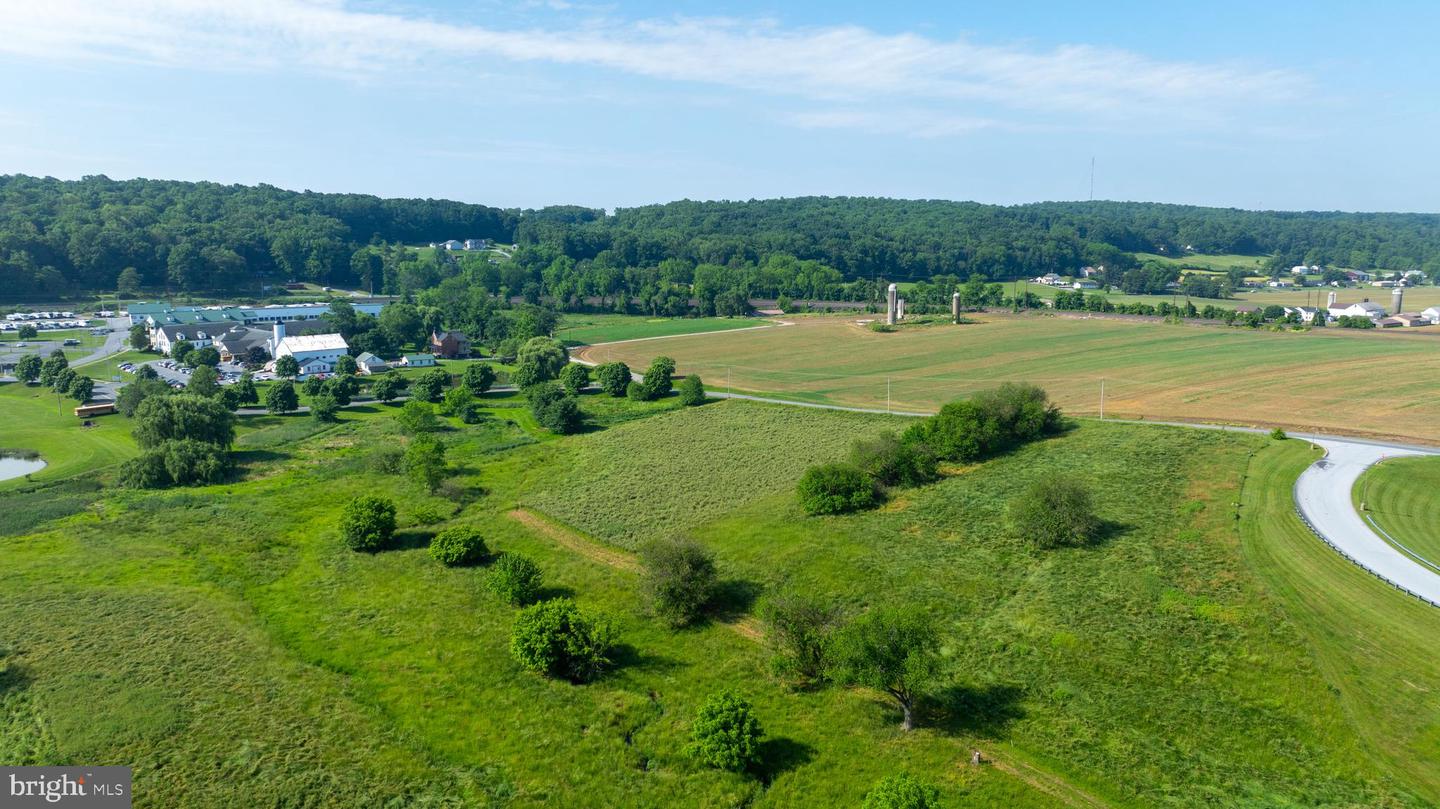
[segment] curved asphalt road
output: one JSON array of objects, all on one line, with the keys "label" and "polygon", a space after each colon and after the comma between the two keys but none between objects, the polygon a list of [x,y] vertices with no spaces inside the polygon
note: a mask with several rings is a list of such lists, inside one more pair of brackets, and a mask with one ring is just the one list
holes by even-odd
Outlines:
[{"label": "curved asphalt road", "polygon": [[1298,511],[1320,537],[1347,558],[1398,588],[1440,607],[1440,575],[1400,551],[1382,539],[1354,508],[1351,493],[1359,477],[1366,469],[1385,458],[1440,454],[1437,450],[1401,445],[1388,445],[1317,436],[1307,439],[1325,450],[1327,454],[1303,472],[1293,488]]}]

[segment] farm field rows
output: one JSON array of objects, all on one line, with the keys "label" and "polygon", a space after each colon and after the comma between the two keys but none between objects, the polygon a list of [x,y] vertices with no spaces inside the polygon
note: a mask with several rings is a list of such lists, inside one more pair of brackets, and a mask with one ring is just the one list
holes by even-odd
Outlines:
[{"label": "farm field rows", "polygon": [[1209,421],[1404,438],[1424,442],[1440,442],[1440,401],[1434,396],[1434,380],[1440,372],[1440,344],[1433,335],[1346,332],[1323,328],[1303,334],[1085,317],[998,314],[981,316],[971,325],[916,326],[888,334],[874,333],[847,317],[799,317],[797,325],[769,330],[691,336],[581,349],[578,355],[595,362],[622,360],[641,370],[657,354],[674,357],[681,373],[698,373],[711,385],[818,402],[905,411],[933,411],[945,402],[1004,381],[1031,381],[1044,387],[1070,413],[1099,416],[1103,379],[1106,417]]},{"label": "farm field rows", "polygon": [[[1199,309],[1207,305],[1230,309],[1240,306],[1325,306],[1329,292],[1337,293],[1337,303],[1346,304],[1369,300],[1377,303],[1390,310],[1392,289],[1368,287],[1335,288],[1325,287],[1311,287],[1299,289],[1249,289],[1237,291],[1234,297],[1224,299],[1188,298]],[[1184,294],[1164,295],[1140,295],[1120,293],[1102,293],[1097,290],[1086,290],[1087,295],[1101,294],[1114,304],[1144,303],[1154,305],[1165,303],[1184,305],[1187,298]],[[1408,312],[1419,312],[1431,306],[1440,306],[1440,287],[1427,285],[1405,289],[1404,310]],[[1044,284],[1005,284],[1007,294],[1026,290],[1046,299],[1053,299],[1057,289]]]}]

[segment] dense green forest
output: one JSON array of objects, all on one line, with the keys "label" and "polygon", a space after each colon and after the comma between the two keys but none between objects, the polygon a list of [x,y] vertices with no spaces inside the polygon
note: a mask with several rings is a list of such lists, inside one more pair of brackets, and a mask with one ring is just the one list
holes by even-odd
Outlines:
[{"label": "dense green forest", "polygon": [[[614,213],[574,206],[514,211],[448,201],[286,191],[274,187],[88,177],[75,182],[17,175],[0,177],[0,295],[17,300],[99,291],[257,293],[262,283],[299,280],[399,294],[437,288],[441,283],[568,305],[593,304],[671,314],[687,311],[694,297],[704,312],[743,310],[747,296],[873,300],[885,281],[925,281],[942,290],[977,275],[990,282],[1104,264],[1109,282],[1136,292],[1171,279],[1137,262],[1135,252],[1182,256],[1187,252],[1268,255],[1275,270],[1300,263],[1367,269],[1421,269],[1440,277],[1440,215],[1272,212],[1124,202],[1043,203],[1015,206],[867,198],[803,198],[733,202],[679,202],[618,210]],[[423,254],[398,245],[480,237],[519,245],[513,254]]]}]

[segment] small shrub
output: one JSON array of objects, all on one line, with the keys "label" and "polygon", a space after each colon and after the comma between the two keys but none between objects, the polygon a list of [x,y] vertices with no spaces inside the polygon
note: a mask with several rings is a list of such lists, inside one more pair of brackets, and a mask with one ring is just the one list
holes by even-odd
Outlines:
[{"label": "small shrub", "polygon": [[1282,428],[1275,428],[1270,432],[1270,437],[1275,440],[1288,440],[1288,435]]},{"label": "small shrub", "polygon": [[673,626],[684,626],[694,621],[714,597],[717,584],[717,572],[713,555],[694,540],[677,538],[652,541],[641,547],[639,555],[645,570],[644,585],[656,614]]},{"label": "small shrub", "polygon": [[582,612],[571,599],[548,600],[525,608],[516,619],[511,640],[512,657],[524,667],[549,677],[566,679],[574,683],[588,682],[600,676],[611,664],[614,641],[614,629],[608,620]]},{"label": "small shrub", "polygon": [[486,583],[488,589],[503,600],[513,605],[522,606],[529,604],[537,598],[543,583],[543,575],[539,567],[529,558],[513,553],[505,553],[500,555],[490,569]]},{"label": "small shrub", "polygon": [[887,776],[876,783],[866,795],[862,804],[862,809],[939,809],[939,790],[933,785],[905,774]]},{"label": "small shrub", "polygon": [[589,368],[578,363],[570,363],[560,372],[559,377],[560,382],[565,391],[573,395],[578,395],[590,382],[590,375]]},{"label": "small shrub", "polygon": [[692,374],[683,379],[678,387],[679,398],[683,406],[697,406],[703,404],[706,400],[706,395],[703,383],[698,375]]},{"label": "small shrub", "polygon": [[457,566],[474,564],[484,559],[488,552],[486,544],[479,530],[469,526],[456,526],[439,531],[432,539],[429,546],[429,552],[432,558],[446,566]]},{"label": "small shrub", "polygon": [[629,366],[622,362],[612,362],[599,365],[595,370],[595,377],[602,390],[609,395],[617,398],[626,396],[628,387],[632,381],[632,376]]},{"label": "small shrub", "polygon": [[398,474],[403,471],[404,449],[394,444],[384,444],[370,451],[368,458],[368,465],[371,471],[381,474]]},{"label": "small shrub", "polygon": [[897,331],[896,326],[880,321],[873,321],[869,324],[869,328],[872,332],[881,333],[891,333]]},{"label": "small shrub", "polygon": [[839,611],[811,597],[797,592],[784,592],[773,595],[761,603],[758,612],[766,628],[765,637],[771,649],[771,670],[777,677],[805,686],[814,685],[823,679],[828,645],[832,634],[839,623]]},{"label": "small shrub", "polygon": [[583,417],[575,398],[567,394],[557,385],[551,381],[533,385],[525,390],[532,414],[540,425],[550,431],[561,435],[577,432],[583,424]]},{"label": "small shrub", "polygon": [[640,382],[630,381],[626,387],[625,394],[628,399],[632,401],[646,401],[646,389]]},{"label": "small shrub", "polygon": [[417,524],[427,526],[437,524],[446,520],[446,514],[436,507],[431,505],[421,505],[411,510],[410,515],[411,519]]},{"label": "small shrub", "polygon": [[692,742],[689,748],[690,754],[707,766],[734,772],[741,772],[759,763],[763,730],[748,701],[730,692],[722,692],[709,698],[698,711],[692,729]]},{"label": "small shrub", "polygon": [[1095,514],[1090,493],[1079,483],[1066,477],[1034,483],[1021,497],[1011,502],[1008,512],[1011,529],[1018,535],[1040,548],[1052,548],[1064,545],[1083,545],[1092,541],[1099,533],[1101,522]]},{"label": "small shrub", "polygon": [[872,439],[861,439],[856,441],[852,448],[850,462],[882,484],[893,486],[912,487],[931,482],[937,478],[937,460],[927,445],[917,442],[910,443],[904,442],[893,432],[887,431]]},{"label": "small shrub", "polygon": [[462,422],[468,425],[472,425],[477,424],[484,420],[484,410],[477,404],[473,402],[467,402],[459,409],[457,414]]},{"label": "small shrub", "polygon": [[875,480],[860,469],[847,463],[829,463],[810,467],[804,474],[797,485],[797,494],[802,508],[807,514],[814,515],[847,513],[872,507],[878,503]]},{"label": "small shrub", "polygon": [[341,536],[346,545],[356,551],[378,551],[387,545],[393,535],[396,524],[396,511],[394,503],[388,499],[372,495],[362,495],[351,500],[342,511],[340,522]]}]

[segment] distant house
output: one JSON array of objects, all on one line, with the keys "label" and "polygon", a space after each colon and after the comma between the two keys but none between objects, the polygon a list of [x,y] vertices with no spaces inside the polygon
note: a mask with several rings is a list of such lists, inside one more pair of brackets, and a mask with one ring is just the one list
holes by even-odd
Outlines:
[{"label": "distant house", "polygon": [[453,331],[445,331],[443,332],[432,332],[429,347],[431,353],[438,357],[452,359],[469,356],[470,352],[470,341],[465,334]]},{"label": "distant house", "polygon": [[1337,305],[1329,307],[1327,313],[1330,318],[1336,318],[1344,316],[1355,317],[1365,317],[1373,320],[1386,316],[1384,308],[1370,301],[1361,301],[1363,302],[1344,305]]},{"label": "distant house", "polygon": [[1071,285],[1073,289],[1099,289],[1099,284],[1093,281],[1086,279],[1076,281]]},{"label": "distant house", "polygon": [[202,324],[167,324],[154,329],[151,337],[152,347],[167,355],[171,354],[175,345],[182,341],[188,342],[196,348],[211,345],[213,338],[209,329]]},{"label": "distant house", "polygon": [[1049,273],[1032,279],[1032,283],[1036,283],[1051,286],[1060,286],[1064,284],[1063,279],[1058,275],[1054,273]]},{"label": "distant house", "polygon": [[1085,278],[1090,278],[1104,273],[1104,266],[1099,267],[1085,266],[1080,271],[1081,276]]},{"label": "distant house", "polygon": [[1396,286],[1397,282],[1388,280],[1372,281],[1371,284],[1372,287],[1387,288],[1391,288]]},{"label": "distant house", "polygon": [[464,249],[464,244],[458,240],[451,239],[443,242],[438,246],[451,251],[456,251]]},{"label": "distant house", "polygon": [[1440,324],[1440,307],[1430,307],[1420,311],[1420,316],[1428,320],[1432,324]]},{"label": "distant house", "polygon": [[1371,274],[1367,272],[1355,270],[1350,270],[1345,273],[1348,278],[1352,281],[1367,281],[1371,279]]},{"label": "distant house", "polygon": [[409,354],[401,357],[399,364],[405,367],[432,367],[436,365],[436,361],[434,356],[430,354]]},{"label": "distant house", "polygon": [[1307,306],[1298,306],[1294,307],[1285,307],[1284,311],[1287,315],[1298,314],[1300,321],[1305,324],[1313,323],[1316,316],[1321,311],[1319,308]]},{"label": "distant house", "polygon": [[488,239],[466,239],[463,244],[464,250],[480,250],[485,249],[488,245]]},{"label": "distant house", "polygon": [[1280,279],[1276,279],[1267,282],[1267,286],[1273,288],[1288,288],[1294,285],[1290,280]]},{"label": "distant house", "polygon": [[382,373],[390,370],[389,364],[382,359],[370,352],[363,352],[355,358],[358,372],[363,375],[372,375],[378,373]]}]

